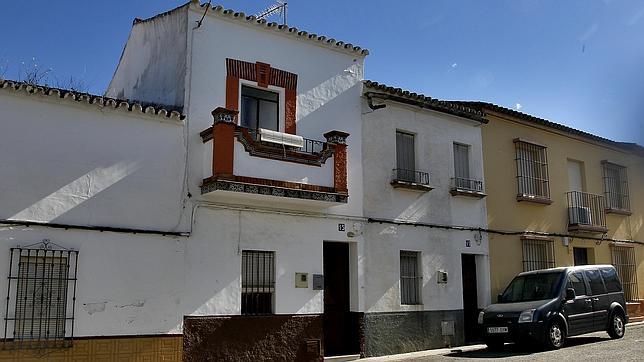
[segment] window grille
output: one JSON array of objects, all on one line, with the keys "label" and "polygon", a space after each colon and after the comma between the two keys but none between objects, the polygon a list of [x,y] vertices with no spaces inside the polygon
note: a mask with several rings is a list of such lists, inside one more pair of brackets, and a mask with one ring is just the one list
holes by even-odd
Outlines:
[{"label": "window grille", "polygon": [[419,252],[407,251],[400,251],[400,278],[401,300],[401,304],[413,305],[414,304],[421,304],[421,299],[420,294],[422,277],[419,266]]},{"label": "window grille", "polygon": [[275,277],[274,252],[268,251],[242,251],[242,294],[241,313],[245,315],[270,314],[273,313],[273,303],[275,288]]},{"label": "window grille", "polygon": [[523,197],[536,197],[544,199],[550,199],[548,169],[546,147],[518,140],[515,140],[517,174],[518,196]]},{"label": "window grille", "polygon": [[555,266],[554,247],[554,241],[550,240],[544,240],[525,238],[523,240],[523,267],[524,271],[529,271],[534,270],[551,268]]},{"label": "window grille", "polygon": [[24,247],[10,248],[10,271],[8,282],[4,338],[6,348],[45,348],[70,347],[74,334],[74,310],[76,290],[78,252],[74,250],[64,249],[46,240],[44,242]]},{"label": "window grille", "polygon": [[638,299],[637,275],[636,268],[636,262],[634,248],[632,247],[612,245],[612,263],[615,267],[622,283],[625,299],[628,301],[634,301]]},{"label": "window grille", "polygon": [[604,190],[606,202],[606,207],[609,209],[626,210],[630,210],[628,190],[627,171],[626,167],[608,162],[604,162],[603,165]]},{"label": "window grille", "polygon": [[415,136],[412,134],[400,131],[396,131],[396,169],[401,171],[398,174],[398,179],[402,181],[414,182],[416,181],[414,176],[416,168],[415,159]]}]

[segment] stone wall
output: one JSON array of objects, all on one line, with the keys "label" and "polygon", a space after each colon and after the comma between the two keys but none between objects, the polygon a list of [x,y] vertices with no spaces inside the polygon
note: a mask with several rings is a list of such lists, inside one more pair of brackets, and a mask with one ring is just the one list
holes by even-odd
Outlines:
[{"label": "stone wall", "polygon": [[225,360],[246,361],[265,361],[269,360],[290,361],[321,361],[323,354],[323,323],[321,315],[267,315],[263,316],[189,317],[184,318],[184,361],[221,361]]}]

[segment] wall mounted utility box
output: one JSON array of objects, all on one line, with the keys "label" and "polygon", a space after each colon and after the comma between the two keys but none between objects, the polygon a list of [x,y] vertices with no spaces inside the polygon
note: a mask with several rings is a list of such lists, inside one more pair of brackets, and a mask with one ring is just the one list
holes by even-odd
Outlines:
[{"label": "wall mounted utility box", "polygon": [[295,288],[308,288],[308,273],[295,273]]},{"label": "wall mounted utility box", "polygon": [[324,288],[324,276],[320,274],[313,274],[313,290],[323,290]]},{"label": "wall mounted utility box", "polygon": [[454,327],[454,321],[442,321],[441,323],[442,335],[445,336],[452,336],[455,334]]},{"label": "wall mounted utility box", "polygon": [[445,271],[440,270],[438,271],[437,272],[437,283],[442,284],[444,284],[448,282],[448,273]]}]

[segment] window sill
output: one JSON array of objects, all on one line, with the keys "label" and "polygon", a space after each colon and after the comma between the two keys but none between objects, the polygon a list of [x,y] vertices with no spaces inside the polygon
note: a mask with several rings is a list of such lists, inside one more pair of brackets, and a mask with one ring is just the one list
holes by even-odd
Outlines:
[{"label": "window sill", "polygon": [[525,195],[517,195],[516,200],[519,202],[529,202],[538,204],[549,205],[553,203],[554,202],[550,199],[537,196]]},{"label": "window sill", "polygon": [[459,188],[452,188],[449,193],[453,196],[463,196],[477,198],[481,199],[487,196],[487,194],[483,192],[479,191],[470,190]]},{"label": "window sill", "polygon": [[428,192],[434,189],[433,188],[427,184],[422,184],[411,182],[398,180],[394,180],[390,182],[392,186],[397,189],[398,188],[405,189],[422,192]]},{"label": "window sill", "polygon": [[608,230],[608,228],[603,226],[590,225],[578,224],[569,224],[568,227],[568,231],[571,232],[576,232],[597,233],[606,233]]},{"label": "window sill", "polygon": [[608,214],[615,214],[628,216],[632,215],[632,212],[630,210],[622,209],[608,208],[604,211]]}]

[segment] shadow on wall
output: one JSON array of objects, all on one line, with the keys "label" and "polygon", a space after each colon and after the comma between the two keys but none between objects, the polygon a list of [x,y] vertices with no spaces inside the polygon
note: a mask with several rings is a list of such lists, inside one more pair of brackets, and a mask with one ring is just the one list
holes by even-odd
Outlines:
[{"label": "shadow on wall", "polygon": [[[141,168],[141,163],[137,161],[131,162],[122,161],[106,167],[97,167],[56,190],[48,195],[43,196],[32,204],[24,209],[9,217],[8,219],[47,222],[54,222],[73,209],[79,207],[86,210],[77,211],[77,216],[86,218],[85,223],[91,224],[91,206],[83,205],[82,204],[98,196],[98,194],[118,183]],[[41,179],[42,185],[35,189],[43,189],[47,186],[55,186],[47,184],[48,179]]]}]

